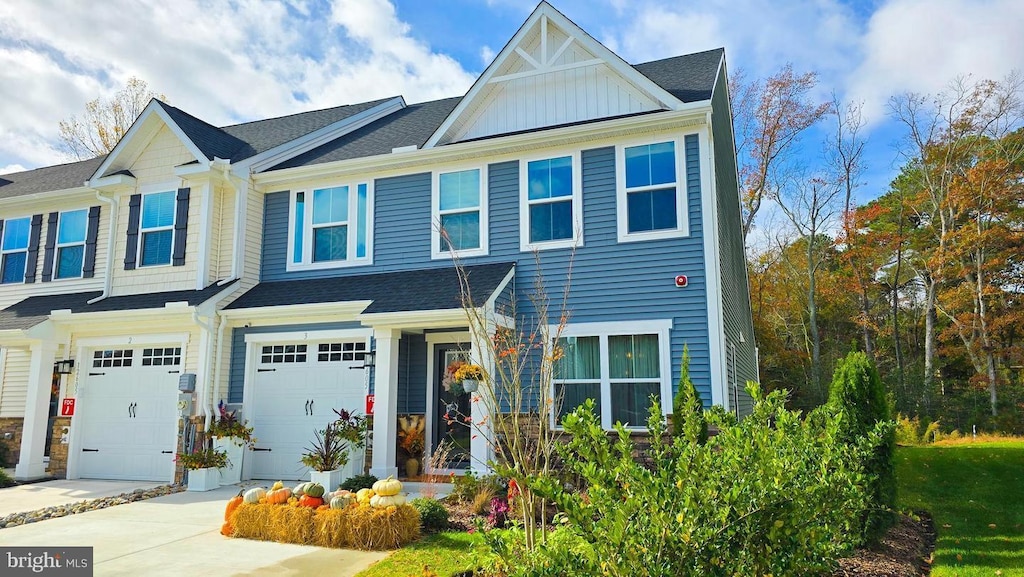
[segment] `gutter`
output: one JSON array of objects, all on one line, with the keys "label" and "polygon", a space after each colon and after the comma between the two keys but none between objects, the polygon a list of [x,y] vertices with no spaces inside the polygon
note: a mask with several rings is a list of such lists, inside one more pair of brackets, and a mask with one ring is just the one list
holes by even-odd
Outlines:
[{"label": "gutter", "polygon": [[105,266],[106,270],[104,276],[104,287],[101,295],[88,301],[87,304],[93,304],[103,300],[110,295],[112,279],[113,257],[116,229],[118,218],[119,204],[113,196],[109,197],[103,196],[98,189],[95,193],[97,200],[110,204],[110,219],[107,243],[107,256]]}]

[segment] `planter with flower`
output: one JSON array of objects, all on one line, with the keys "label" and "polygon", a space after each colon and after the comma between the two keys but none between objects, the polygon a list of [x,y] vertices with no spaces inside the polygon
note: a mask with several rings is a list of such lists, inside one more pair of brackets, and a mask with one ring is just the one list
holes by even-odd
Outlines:
[{"label": "planter with flower", "polygon": [[483,379],[483,371],[480,365],[468,363],[463,361],[455,361],[446,367],[445,374],[441,384],[446,391],[456,395],[475,392],[479,385],[479,381]]},{"label": "planter with flower", "polygon": [[424,456],[425,440],[425,419],[423,415],[409,415],[398,418],[399,426],[399,446],[408,456],[405,463],[405,469],[407,477],[413,478],[417,476],[420,471],[421,460]]},{"label": "planter with flower", "polygon": [[218,405],[219,417],[213,421],[207,434],[213,439],[213,448],[223,451],[227,454],[229,463],[227,467],[220,469],[220,485],[226,485],[238,484],[241,480],[241,472],[245,451],[255,446],[256,439],[252,436],[253,428],[243,421],[236,418],[237,411],[228,411],[225,403],[221,400]]},{"label": "planter with flower", "polygon": [[178,453],[175,460],[188,472],[187,481],[187,491],[209,491],[220,487],[220,477],[219,470],[229,465],[228,454],[224,451],[209,447],[195,449],[190,453]]},{"label": "planter with flower", "polygon": [[361,449],[365,446],[367,427],[366,417],[343,410],[334,409],[339,418],[322,430],[314,431],[314,440],[300,459],[303,464],[311,469],[311,480],[329,488],[337,488],[343,479],[362,472],[363,461]]}]

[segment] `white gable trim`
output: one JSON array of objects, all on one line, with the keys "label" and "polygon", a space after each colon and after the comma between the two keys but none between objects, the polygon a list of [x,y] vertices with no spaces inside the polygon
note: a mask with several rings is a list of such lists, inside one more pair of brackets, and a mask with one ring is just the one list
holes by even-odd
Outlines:
[{"label": "white gable trim", "polygon": [[199,148],[185,134],[178,125],[174,122],[163,108],[159,101],[153,98],[136,120],[88,181],[90,183],[103,176],[117,158],[134,149],[136,158],[143,147],[133,148],[132,141],[140,134],[147,142],[156,132],[145,128],[151,119],[155,115],[169,128],[201,165],[208,167],[209,161]]},{"label": "white gable trim", "polygon": [[250,172],[258,172],[272,167],[354,131],[375,121],[405,108],[406,104],[403,97],[399,96],[388,100],[374,107],[331,124],[315,131],[232,165],[232,173],[243,178],[249,176]]},{"label": "white gable trim", "polygon": [[[669,110],[677,110],[682,106],[682,102],[628,64],[620,57],[596,40],[547,2],[543,0],[477,80],[455,108],[425,143],[424,148],[433,148],[445,137],[459,119],[468,111],[481,92],[489,83],[535,73],[546,73],[558,70],[592,65],[598,62],[603,63],[627,80],[638,89]],[[546,62],[538,62],[519,47],[526,36],[539,24],[541,28],[542,53],[547,54],[547,24],[549,20],[568,34],[569,38],[556,52],[555,56],[560,56],[571,42],[579,42],[585,49],[598,56],[597,60],[582,62],[554,68],[548,67]],[[537,71],[519,73],[512,75],[496,76],[496,71],[500,69],[505,60],[515,54],[534,65]]]}]

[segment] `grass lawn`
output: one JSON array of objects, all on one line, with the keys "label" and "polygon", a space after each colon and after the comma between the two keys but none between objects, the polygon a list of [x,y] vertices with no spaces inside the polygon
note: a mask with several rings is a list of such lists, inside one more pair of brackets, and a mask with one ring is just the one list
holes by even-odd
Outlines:
[{"label": "grass lawn", "polygon": [[899,448],[896,454],[901,508],[929,510],[933,515],[938,535],[932,575],[936,577],[1011,576],[1024,576],[1024,441],[1006,441],[968,444]]},{"label": "grass lawn", "polygon": [[356,577],[394,577],[423,576],[425,566],[442,577],[473,568],[470,552],[474,545],[481,542],[479,534],[457,533],[453,532],[427,536],[418,542],[398,550],[394,554],[359,573]]}]

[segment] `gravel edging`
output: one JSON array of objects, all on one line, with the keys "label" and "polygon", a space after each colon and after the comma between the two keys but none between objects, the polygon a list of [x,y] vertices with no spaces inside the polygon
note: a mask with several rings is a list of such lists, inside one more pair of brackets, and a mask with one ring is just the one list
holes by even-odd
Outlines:
[{"label": "gravel edging", "polygon": [[162,485],[151,489],[137,489],[131,492],[90,500],[49,507],[32,511],[16,513],[0,518],[0,529],[22,525],[41,521],[105,508],[123,504],[145,500],[180,492],[185,490],[185,485]]}]

